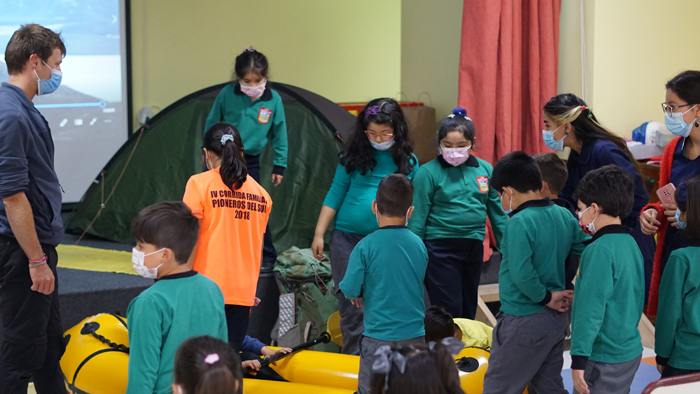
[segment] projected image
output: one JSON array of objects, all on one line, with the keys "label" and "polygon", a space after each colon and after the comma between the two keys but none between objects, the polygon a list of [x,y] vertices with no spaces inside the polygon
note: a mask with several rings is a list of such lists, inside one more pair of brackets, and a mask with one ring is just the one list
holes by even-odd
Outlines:
[{"label": "projected image", "polygon": [[117,0],[30,0],[16,1],[0,0],[0,82],[6,82],[8,78],[4,57],[5,48],[13,33],[23,24],[37,23],[62,34],[67,51],[61,67],[63,74],[62,84],[55,93],[35,97],[33,102],[49,123],[55,143],[55,165],[59,180],[65,191],[64,202],[77,202],[106,163],[127,138],[128,133],[125,43],[125,30],[123,5]]}]

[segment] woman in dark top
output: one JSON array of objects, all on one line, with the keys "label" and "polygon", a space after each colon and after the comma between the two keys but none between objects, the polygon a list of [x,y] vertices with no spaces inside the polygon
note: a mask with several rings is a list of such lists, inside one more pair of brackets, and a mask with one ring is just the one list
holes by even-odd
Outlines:
[{"label": "woman in dark top", "polygon": [[544,107],[544,120],[546,128],[543,132],[544,141],[552,150],[561,151],[566,147],[572,148],[567,164],[569,177],[559,197],[569,200],[572,204],[576,205],[573,194],[580,180],[590,171],[609,164],[617,165],[634,178],[634,201],[632,213],[621,223],[629,228],[643,255],[645,267],[645,294],[648,294],[651,281],[655,243],[653,237],[642,232],[638,219],[640,213],[649,200],[642,178],[637,168],[638,164],[627,147],[624,139],[608,131],[601,125],[583,100],[572,94],[561,94],[550,99]]}]

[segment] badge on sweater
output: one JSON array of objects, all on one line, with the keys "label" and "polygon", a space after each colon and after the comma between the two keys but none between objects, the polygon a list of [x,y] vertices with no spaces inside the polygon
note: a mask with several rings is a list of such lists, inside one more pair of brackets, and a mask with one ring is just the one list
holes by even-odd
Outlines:
[{"label": "badge on sweater", "polygon": [[257,120],[262,124],[266,124],[268,123],[270,119],[272,114],[272,110],[264,107],[260,107],[260,108]]},{"label": "badge on sweater", "polygon": [[479,190],[483,193],[487,193],[489,191],[488,182],[488,177],[484,176],[481,176],[476,178],[477,181],[479,186]]}]

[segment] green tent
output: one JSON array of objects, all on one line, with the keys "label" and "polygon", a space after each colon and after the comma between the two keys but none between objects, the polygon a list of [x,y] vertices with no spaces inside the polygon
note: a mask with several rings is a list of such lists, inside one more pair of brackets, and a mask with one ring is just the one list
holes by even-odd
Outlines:
[{"label": "green tent", "polygon": [[[76,207],[66,224],[66,231],[75,234],[87,234],[122,243],[133,243],[130,234],[131,221],[140,210],[149,205],[166,200],[181,200],[188,177],[201,171],[201,147],[205,121],[215,98],[226,83],[191,93],[160,112],[132,135],[102,170]],[[347,141],[355,120],[351,114],[336,104],[320,96],[297,87],[279,83],[270,83],[271,87],[281,95],[286,114],[289,144],[288,165],[283,182],[277,187],[271,186],[272,151],[269,145],[261,156],[261,183],[271,195],[274,205],[269,224],[276,249],[281,252],[292,246],[307,247],[311,244],[317,218],[325,195],[331,184],[342,142]]]}]

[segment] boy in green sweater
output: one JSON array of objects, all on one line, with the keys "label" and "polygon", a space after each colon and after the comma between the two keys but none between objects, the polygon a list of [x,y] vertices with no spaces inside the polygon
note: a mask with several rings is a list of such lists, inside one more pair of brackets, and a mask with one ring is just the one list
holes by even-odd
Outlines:
[{"label": "boy in green sweater", "polygon": [[580,223],[594,235],[582,255],[573,304],[572,331],[571,343],[572,371],[575,393],[628,393],[635,374],[639,366],[643,349],[639,332],[637,328],[644,304],[644,266],[642,254],[629,229],[620,222],[631,213],[634,200],[634,182],[621,168],[614,165],[607,165],[586,174],[577,186],[575,197],[578,201]]},{"label": "boy in green sweater", "polygon": [[377,217],[379,228],[361,240],[352,251],[344,278],[339,285],[340,289],[355,307],[364,307],[364,333],[360,341],[360,367],[358,377],[358,394],[369,394],[369,387],[376,350],[381,346],[395,344],[400,346],[420,343],[424,343],[424,320],[425,306],[423,296],[423,283],[428,262],[427,250],[422,240],[405,226],[413,210],[412,203],[414,190],[410,180],[404,174],[390,174],[380,182],[372,208]]},{"label": "boy in green sweater", "polygon": [[542,183],[540,170],[534,160],[524,152],[516,151],[504,156],[495,164],[490,184],[499,194],[503,210],[511,216],[505,228],[501,245],[502,259],[499,275],[499,287],[501,306],[497,324],[493,332],[492,349],[484,382],[484,394],[499,393],[522,394],[528,384],[538,393],[556,393],[567,394],[561,376],[565,334],[568,327],[567,313],[573,294],[572,290],[565,290],[565,260],[571,251],[578,255],[582,253],[587,236],[582,232],[577,221],[569,211],[552,203],[549,199],[541,195]]},{"label": "boy in green sweater", "polygon": [[164,202],[144,208],[133,221],[131,232],[137,243],[133,251],[132,258],[135,271],[146,278],[158,279],[153,285],[131,301],[127,311],[130,348],[127,394],[144,393],[172,393],[172,378],[175,353],[181,343],[189,337],[207,335],[226,341],[228,337],[222,292],[214,282],[190,269],[187,262],[198,240],[199,222],[183,202]]}]

